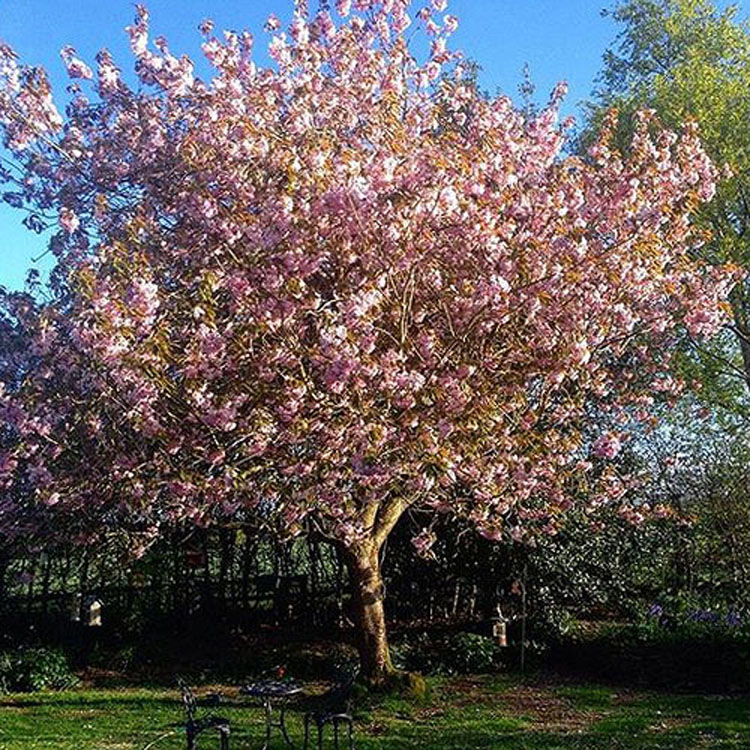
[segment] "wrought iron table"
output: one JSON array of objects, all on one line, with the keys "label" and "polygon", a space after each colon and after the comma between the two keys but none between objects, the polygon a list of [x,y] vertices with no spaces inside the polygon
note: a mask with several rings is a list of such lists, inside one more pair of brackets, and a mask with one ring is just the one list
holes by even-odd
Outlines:
[{"label": "wrought iron table", "polygon": [[[241,687],[240,694],[260,699],[263,704],[266,730],[263,750],[269,750],[272,730],[275,727],[279,729],[287,745],[291,747],[293,744],[288,734],[285,722],[286,703],[292,698],[300,694],[303,690],[302,684],[294,680],[266,679]],[[274,721],[274,702],[278,703],[278,719]]]}]

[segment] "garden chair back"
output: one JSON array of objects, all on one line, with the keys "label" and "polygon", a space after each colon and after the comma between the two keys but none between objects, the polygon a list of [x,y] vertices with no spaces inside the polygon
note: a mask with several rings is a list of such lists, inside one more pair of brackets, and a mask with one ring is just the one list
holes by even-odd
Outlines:
[{"label": "garden chair back", "polygon": [[187,742],[187,750],[195,750],[198,736],[207,730],[214,729],[219,733],[220,750],[229,750],[230,723],[227,718],[209,714],[198,717],[198,703],[192,689],[182,677],[178,677],[177,682],[180,689],[185,715],[185,722],[180,725],[186,730]]}]

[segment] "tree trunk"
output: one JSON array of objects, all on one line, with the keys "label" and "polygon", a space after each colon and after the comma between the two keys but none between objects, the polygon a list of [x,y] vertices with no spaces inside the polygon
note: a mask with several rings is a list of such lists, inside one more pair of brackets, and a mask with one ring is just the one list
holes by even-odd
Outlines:
[{"label": "tree trunk", "polygon": [[739,283],[735,288],[730,295],[730,301],[732,305],[734,321],[734,332],[739,344],[743,365],[746,386],[750,390],[750,321],[748,318],[748,305],[747,294],[743,283]]},{"label": "tree trunk", "polygon": [[389,652],[383,598],[384,590],[379,557],[379,547],[373,542],[364,542],[356,547],[344,549],[344,556],[348,570],[352,589],[352,606],[358,633],[361,673],[368,682],[381,682],[394,671]]}]

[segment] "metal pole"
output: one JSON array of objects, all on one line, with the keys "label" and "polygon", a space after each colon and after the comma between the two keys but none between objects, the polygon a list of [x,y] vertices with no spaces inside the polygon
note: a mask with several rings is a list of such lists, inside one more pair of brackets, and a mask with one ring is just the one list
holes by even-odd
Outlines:
[{"label": "metal pole", "polygon": [[521,634],[520,668],[522,673],[525,671],[526,644],[527,607],[527,563],[524,563],[521,592],[522,596],[522,611]]}]

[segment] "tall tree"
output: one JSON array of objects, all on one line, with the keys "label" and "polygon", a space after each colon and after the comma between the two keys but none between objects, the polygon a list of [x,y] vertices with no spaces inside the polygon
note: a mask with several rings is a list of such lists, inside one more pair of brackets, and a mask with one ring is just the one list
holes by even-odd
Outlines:
[{"label": "tall tree", "polygon": [[[95,101],[78,92],[64,117],[55,110],[43,72],[19,66],[10,48],[2,48],[0,119],[20,170],[13,200],[39,218],[56,212],[59,228],[52,245],[59,261],[49,301],[14,308],[15,322],[32,338],[21,380],[5,387],[0,404],[14,439],[0,462],[5,487],[23,489],[56,528],[85,540],[109,533],[128,533],[141,548],[174,523],[222,524],[251,514],[289,535],[313,528],[339,546],[350,571],[364,673],[377,680],[390,670],[379,557],[390,532],[408,508],[423,507],[467,517],[489,538],[555,531],[573,504],[625,503],[629,480],[606,464],[619,450],[629,420],[643,418],[650,399],[676,393],[680,385],[670,376],[668,346],[676,327],[685,325],[697,336],[711,334],[724,319],[720,301],[733,281],[733,268],[708,267],[693,252],[705,239],[689,221],[696,204],[713,196],[715,173],[691,126],[679,136],[641,119],[627,157],[609,146],[613,122],[605,127],[589,162],[560,156],[565,137],[557,121],[560,86],[547,107],[527,117],[505,97],[484,98],[470,85],[445,41],[458,23],[438,0],[412,17],[406,0],[338,1],[336,21],[325,8],[312,17],[299,1],[287,35],[270,17],[272,69],[252,62],[250,35],[227,33],[219,40],[204,23],[204,52],[217,71],[209,83],[194,78],[191,61],[173,56],[162,37],[150,45],[144,7],[129,30],[142,90],[129,89],[106,51],[100,54],[96,77],[69,47],[62,54],[72,77],[90,79]],[[416,21],[432,38],[429,57],[417,60],[403,32]],[[594,403],[609,426],[587,420]],[[5,511],[2,525],[12,528],[15,514]],[[427,531],[416,540],[423,550],[431,541]]]},{"label": "tall tree", "polygon": [[[595,137],[599,122],[613,106],[621,111],[620,137],[626,142],[632,129],[634,112],[651,107],[668,128],[690,119],[698,123],[701,140],[715,164],[729,167],[711,203],[701,209],[701,218],[714,237],[703,251],[709,262],[722,263],[730,260],[745,269],[750,269],[750,26],[740,19],[736,5],[721,10],[710,0],[622,0],[614,5],[610,15],[622,27],[614,45],[605,54],[603,67],[588,118],[590,129],[582,142]],[[690,355],[683,358],[683,370],[702,385],[704,400],[747,418],[750,403],[750,287],[746,277],[734,286],[729,297],[734,317],[724,334],[708,345],[702,342],[687,342]]]}]

